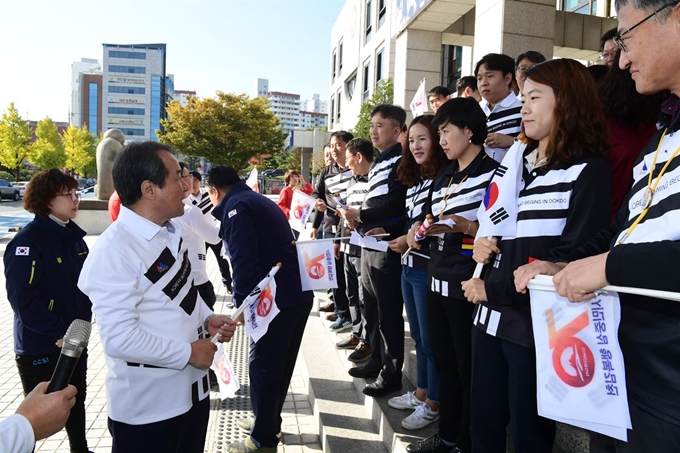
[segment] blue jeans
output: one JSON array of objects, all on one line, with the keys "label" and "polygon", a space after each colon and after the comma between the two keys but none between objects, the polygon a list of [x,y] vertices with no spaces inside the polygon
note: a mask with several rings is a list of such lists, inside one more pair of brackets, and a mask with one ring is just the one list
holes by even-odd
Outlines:
[{"label": "blue jeans", "polygon": [[415,343],[417,362],[417,388],[428,389],[428,399],[439,402],[440,378],[436,368],[432,351],[428,321],[427,303],[428,285],[428,270],[403,266],[401,282],[404,302],[410,327],[410,334]]}]

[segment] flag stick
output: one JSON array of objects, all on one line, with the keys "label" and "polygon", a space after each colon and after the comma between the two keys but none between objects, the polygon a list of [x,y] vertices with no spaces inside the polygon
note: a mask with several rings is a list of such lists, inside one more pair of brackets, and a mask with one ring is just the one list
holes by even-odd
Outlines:
[{"label": "flag stick", "polygon": [[[484,263],[477,263],[477,264],[473,273],[472,278],[480,278],[484,265]],[[490,241],[494,238],[492,236],[488,236],[485,238],[489,241]]]},{"label": "flag stick", "polygon": [[419,256],[421,257],[429,260],[430,258],[430,256],[414,251],[411,251],[410,254],[414,255]]},{"label": "flag stick", "polygon": [[[668,291],[647,289],[609,285],[602,288],[597,291],[610,291],[644,296],[675,301],[680,302],[680,293],[677,293]],[[555,291],[555,287],[551,276],[545,275],[538,275],[531,280],[530,280],[527,286],[529,289],[546,290]]]},{"label": "flag stick", "polygon": [[335,238],[330,238],[316,239],[297,241],[292,241],[293,245],[297,244],[301,244],[312,243],[312,242],[316,243],[324,241],[329,241],[348,240],[352,238],[350,237],[333,237]]}]

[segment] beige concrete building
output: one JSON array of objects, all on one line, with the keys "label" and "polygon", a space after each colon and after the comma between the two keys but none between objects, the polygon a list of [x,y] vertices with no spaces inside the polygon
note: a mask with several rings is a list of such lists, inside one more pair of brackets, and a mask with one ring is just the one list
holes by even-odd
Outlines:
[{"label": "beige concrete building", "polygon": [[599,60],[599,39],[603,33],[617,25],[612,0],[511,0],[510,0],[347,0],[331,31],[330,67],[329,130],[350,129],[355,125],[361,104],[370,97],[381,80],[392,76],[394,83],[394,102],[407,108],[422,79],[426,78],[426,88],[442,85],[453,88],[457,79],[473,73],[474,63],[489,52],[505,53],[513,58],[527,50],[537,50],[549,58],[565,57],[594,62]]}]

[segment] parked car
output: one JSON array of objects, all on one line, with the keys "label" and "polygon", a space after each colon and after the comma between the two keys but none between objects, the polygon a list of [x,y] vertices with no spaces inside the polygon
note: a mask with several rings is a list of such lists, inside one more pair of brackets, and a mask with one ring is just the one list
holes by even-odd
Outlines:
[{"label": "parked car", "polygon": [[286,172],[284,171],[286,170],[278,169],[267,169],[262,172],[261,175],[263,177],[271,178],[279,176],[284,176]]},{"label": "parked car", "polygon": [[25,191],[28,186],[29,182],[27,181],[21,181],[16,183],[13,185],[19,189],[20,197],[22,197],[23,198]]},{"label": "parked car", "polygon": [[88,194],[93,194],[94,192],[94,185],[92,185],[81,189],[79,192],[81,195],[82,196]]},{"label": "parked car", "polygon": [[4,179],[0,179],[0,199],[10,199],[16,201],[20,200],[20,192],[19,188],[15,186],[9,181]]}]

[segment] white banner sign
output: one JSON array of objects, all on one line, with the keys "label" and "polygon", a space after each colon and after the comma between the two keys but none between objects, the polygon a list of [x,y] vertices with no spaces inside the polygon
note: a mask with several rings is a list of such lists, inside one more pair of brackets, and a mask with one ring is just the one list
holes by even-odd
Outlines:
[{"label": "white banner sign", "polygon": [[624,362],[617,335],[621,313],[618,293],[602,292],[591,301],[580,303],[571,303],[553,290],[530,289],[531,309],[536,352],[538,412],[541,416],[600,433],[623,441],[627,440],[627,429],[631,428],[626,389]]},{"label": "white banner sign", "polygon": [[337,270],[335,264],[333,249],[333,241],[308,241],[296,244],[298,256],[298,260],[302,286],[302,291],[337,288]]},{"label": "white banner sign", "polygon": [[117,118],[113,118],[109,117],[107,120],[108,125],[109,124],[113,124],[132,125],[144,125],[144,120],[142,119],[133,119]]},{"label": "white banner sign", "polygon": [[144,84],[146,83],[146,79],[142,77],[131,77],[113,76],[109,76],[108,79],[109,82],[117,83],[130,84]]},{"label": "white banner sign", "polygon": [[144,98],[129,98],[113,96],[109,96],[108,99],[108,103],[132,104],[144,104],[145,102]]},{"label": "white banner sign", "polygon": [[303,232],[305,228],[305,225],[314,207],[316,200],[300,190],[294,190],[291,203],[291,207],[289,213],[289,221],[291,228],[299,232]]}]

